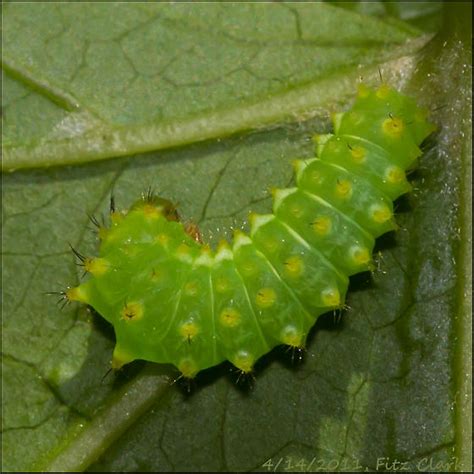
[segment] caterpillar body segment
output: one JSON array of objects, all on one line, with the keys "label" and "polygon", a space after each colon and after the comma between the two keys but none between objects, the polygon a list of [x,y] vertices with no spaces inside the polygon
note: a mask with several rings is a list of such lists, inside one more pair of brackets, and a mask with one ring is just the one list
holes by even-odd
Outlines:
[{"label": "caterpillar body segment", "polygon": [[427,112],[419,108],[414,101],[384,84],[374,91],[361,84],[354,107],[348,112],[334,116],[334,134],[316,136],[317,158],[295,161],[296,187],[274,190],[273,214],[251,216],[250,235],[237,232],[231,245],[223,241],[214,252],[178,221],[177,209],[168,201],[149,194],[123,213],[112,210],[110,228],[100,228],[101,243],[98,257],[85,259],[84,267],[91,275],[86,282],[66,292],[66,298],[89,304],[114,326],[117,341],[111,366],[117,368],[136,359],[174,364],[185,377],[194,377],[199,371],[228,360],[244,373],[250,372],[255,362],[276,345],[283,344],[297,348],[304,347],[306,336],[320,314],[343,307],[350,275],[371,269],[374,244],[377,237],[396,228],[393,212],[393,200],[411,189],[405,174],[421,153],[419,145],[435,128],[426,120]]},{"label": "caterpillar body segment", "polygon": [[[288,195],[274,208],[275,215],[298,233],[315,251],[321,252],[324,248],[324,256],[329,261],[345,275],[349,276],[367,270],[370,259],[370,253],[375,241],[374,237],[362,228],[354,221],[323,199],[297,188],[295,192]],[[353,254],[358,249],[369,256],[368,260],[353,258]],[[278,190],[275,195],[279,195]]]}]

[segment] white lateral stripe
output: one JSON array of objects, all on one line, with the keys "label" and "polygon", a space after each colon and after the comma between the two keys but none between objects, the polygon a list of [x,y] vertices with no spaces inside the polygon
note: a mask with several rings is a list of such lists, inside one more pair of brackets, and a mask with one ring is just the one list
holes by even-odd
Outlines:
[{"label": "white lateral stripe", "polygon": [[[357,181],[364,183],[370,188],[370,187],[374,188],[379,191],[382,195],[387,201],[392,202],[391,198],[385,194],[385,191],[372,184],[366,177],[360,175],[356,175],[357,179],[352,182],[357,183]],[[345,173],[349,176],[351,176],[351,174],[347,169],[342,166],[328,161],[322,160],[321,159],[322,162],[326,164],[326,165],[344,172]]]},{"label": "white lateral stripe", "polygon": [[296,180],[297,182],[300,178],[305,169],[313,162],[318,158],[312,158],[300,159],[296,160],[297,165],[295,170],[295,174]]},{"label": "white lateral stripe", "polygon": [[274,194],[273,207],[275,213],[279,207],[284,199],[290,195],[293,194],[298,191],[298,187],[292,187],[294,188],[290,188],[280,189],[276,190]]},{"label": "white lateral stripe", "polygon": [[258,319],[256,314],[246,286],[243,278],[236,265],[234,265],[235,271],[239,278],[242,284],[242,288],[243,288],[246,299],[251,312],[254,318],[256,327],[260,337],[265,346],[269,348],[270,346],[262,330],[259,319]]},{"label": "white lateral stripe", "polygon": [[233,246],[233,252],[236,252],[241,246],[248,245],[252,244],[252,241],[249,236],[248,236],[244,234],[238,234],[238,236],[234,239]]},{"label": "white lateral stripe", "polygon": [[339,135],[340,138],[349,138],[349,139],[358,141],[362,143],[367,144],[375,148],[376,149],[388,158],[390,157],[390,156],[384,148],[377,144],[366,139],[362,137],[351,135]]},{"label": "white lateral stripe", "polygon": [[[351,174],[347,169],[340,165],[333,163],[329,161],[323,160],[319,160],[326,165],[344,172],[345,173],[350,176],[351,176]],[[359,176],[357,176],[355,177],[359,178]]]},{"label": "white lateral stripe", "polygon": [[318,195],[313,194],[306,190],[300,190],[305,194],[311,199],[318,202],[331,209],[339,214],[345,219],[356,226],[357,228],[371,240],[374,240],[374,237],[367,231],[363,228],[355,221],[349,217],[341,211],[333,206],[328,202],[323,199]]},{"label": "white lateral stripe", "polygon": [[227,248],[223,248],[218,251],[214,258],[214,260],[216,263],[220,262],[224,260],[232,260],[233,258],[233,253],[231,249]]},{"label": "white lateral stripe", "polygon": [[299,234],[286,223],[280,220],[282,224],[294,238],[308,249],[313,253],[317,253],[326,264],[329,267],[344,281],[348,278],[342,273],[325,257],[323,253],[316,248],[314,248]]},{"label": "white lateral stripe", "polygon": [[256,250],[257,254],[261,256],[267,263],[268,266],[282,286],[289,292],[293,299],[296,303],[301,309],[307,318],[312,321],[313,319],[305,307],[300,300],[294,289],[285,282],[280,275],[276,269],[268,258],[264,253],[257,249]]},{"label": "white lateral stripe", "polygon": [[[215,317],[215,304],[214,291],[212,277],[212,272],[210,272],[209,275],[209,285],[210,289],[211,305],[211,317],[214,334],[217,334],[217,331]],[[213,352],[214,360],[217,360],[217,337],[213,337]]]},{"label": "white lateral stripe", "polygon": [[206,266],[210,267],[214,264],[213,259],[211,255],[206,253],[204,253],[197,257],[194,263],[194,266]]},{"label": "white lateral stripe", "polygon": [[250,235],[253,237],[253,236],[258,229],[262,226],[273,220],[276,217],[272,214],[267,214],[263,215],[258,215],[252,218]]}]

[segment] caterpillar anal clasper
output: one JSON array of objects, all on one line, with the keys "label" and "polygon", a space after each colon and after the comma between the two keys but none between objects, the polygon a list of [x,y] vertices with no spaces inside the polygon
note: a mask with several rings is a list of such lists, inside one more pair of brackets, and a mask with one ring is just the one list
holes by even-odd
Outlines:
[{"label": "caterpillar anal clasper", "polygon": [[405,173],[421,154],[419,145],[435,128],[427,119],[427,113],[411,99],[384,84],[375,91],[361,84],[352,110],[334,116],[334,134],[317,136],[317,158],[295,161],[296,187],[273,190],[273,214],[251,216],[250,236],[236,231],[232,244],[222,241],[215,251],[192,236],[179,221],[176,212],[168,201],[149,195],[135,203],[127,212],[111,212],[111,227],[99,229],[100,245],[99,256],[86,258],[83,266],[91,277],[81,285],[66,291],[66,298],[90,305],[115,327],[116,339],[112,365],[116,369],[136,359],[174,364],[185,377],[193,377],[200,371],[228,360],[244,373],[249,372],[260,357],[279,344],[302,348],[307,335],[319,315],[344,305],[349,276],[372,268],[372,251],[377,237],[396,228],[393,213],[393,200],[410,190]]}]

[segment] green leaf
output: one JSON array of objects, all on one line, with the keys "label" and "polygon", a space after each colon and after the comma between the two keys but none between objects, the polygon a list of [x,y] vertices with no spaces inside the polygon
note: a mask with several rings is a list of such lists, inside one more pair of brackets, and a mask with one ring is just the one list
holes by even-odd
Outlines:
[{"label": "green leaf", "polygon": [[315,108],[326,105],[347,91],[333,77],[342,75],[352,84],[360,74],[369,74],[366,67],[397,59],[417,50],[426,39],[418,38],[418,30],[390,24],[324,4],[193,4],[135,4],[131,3],[99,4],[90,3],[56,4],[39,3],[35,4],[10,4],[5,7],[3,66],[8,75],[5,81],[6,94],[3,168],[8,170],[55,164],[76,163],[165,148],[223,136],[276,122],[314,114]]},{"label": "green leaf", "polygon": [[[410,470],[469,470],[470,461],[470,215],[471,93],[470,10],[465,6],[450,6],[444,11],[442,32],[430,39],[384,16],[375,18],[333,6],[314,4],[208,5],[108,4],[42,4],[8,4],[4,12],[5,44],[4,127],[5,152],[4,169],[84,162],[147,150],[163,150],[70,167],[39,168],[3,174],[3,441],[3,470],[98,471],[329,470],[384,469],[384,463],[406,462]],[[207,241],[229,236],[231,228],[244,226],[249,209],[263,213],[271,208],[268,188],[288,186],[292,181],[291,159],[313,155],[311,133],[329,131],[328,112],[348,106],[359,75],[377,85],[379,66],[385,80],[405,89],[430,109],[440,127],[412,179],[416,191],[398,203],[400,232],[380,239],[381,258],[378,272],[354,279],[348,301],[350,308],[337,323],[330,314],[318,320],[302,362],[292,362],[292,355],[278,349],[263,359],[256,371],[252,389],[237,385],[226,365],[203,373],[189,395],[169,367],[135,362],[116,375],[106,375],[114,342],[112,330],[100,317],[79,306],[55,307],[55,297],[43,294],[77,284],[81,275],[67,244],[92,255],[98,245],[87,214],[106,214],[112,189],[119,207],[126,207],[151,184],[161,195],[179,203],[182,219],[198,223]],[[182,58],[181,70],[187,73],[208,64],[206,74],[218,73],[218,81],[204,89],[181,86],[182,95],[153,91],[164,104],[158,115],[149,114],[155,99],[129,91],[117,61],[100,62],[79,86],[67,76],[83,39],[109,47],[108,34],[119,36],[136,21],[135,35],[144,34],[149,8],[157,10],[169,33],[165,55],[186,40],[205,51],[206,64],[192,57]],[[246,47],[259,53],[253,64],[264,76],[233,82],[225,73],[227,65],[245,59]],[[105,129],[109,136],[127,135],[120,150],[96,139]],[[54,24],[67,21],[70,7],[82,13],[61,34]],[[133,60],[153,67],[147,48],[134,50]],[[243,39],[229,49],[225,38],[237,30]],[[146,130],[153,130],[144,148],[134,148]],[[294,41],[294,31],[313,36],[307,41]],[[62,41],[51,56],[44,40],[51,35],[48,45]],[[225,135],[251,128],[260,129],[229,138]],[[171,130],[166,141],[154,132]],[[253,9],[260,9],[258,30]],[[188,143],[179,149],[163,148]]]}]

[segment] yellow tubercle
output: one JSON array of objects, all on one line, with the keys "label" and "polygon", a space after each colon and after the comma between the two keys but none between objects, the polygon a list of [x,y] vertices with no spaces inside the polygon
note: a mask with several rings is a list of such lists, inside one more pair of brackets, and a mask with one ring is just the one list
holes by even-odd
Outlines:
[{"label": "yellow tubercle", "polygon": [[356,264],[361,265],[365,265],[369,263],[371,259],[371,256],[369,250],[365,247],[357,246],[353,246],[355,247],[351,248],[351,253],[352,259]]},{"label": "yellow tubercle", "polygon": [[195,322],[191,321],[187,321],[180,326],[179,331],[180,334],[185,340],[190,341],[200,332],[198,326]]},{"label": "yellow tubercle", "polygon": [[231,361],[234,365],[244,373],[248,373],[252,371],[255,360],[253,356],[247,351],[241,350],[236,355]]},{"label": "yellow tubercle", "polygon": [[330,217],[326,216],[319,216],[311,223],[312,229],[313,227],[314,232],[320,235],[326,235],[330,232],[332,224]]},{"label": "yellow tubercle", "polygon": [[66,298],[70,301],[76,301],[84,303],[88,303],[89,298],[86,290],[83,285],[78,286],[73,288],[69,288],[66,292]]},{"label": "yellow tubercle", "polygon": [[288,325],[282,330],[281,337],[281,342],[292,347],[295,347],[299,348],[303,346],[303,342],[304,336],[302,332],[292,325]]},{"label": "yellow tubercle", "polygon": [[351,196],[352,192],[352,183],[347,179],[338,179],[336,185],[336,193],[339,197],[343,198],[347,198]]},{"label": "yellow tubercle", "polygon": [[131,302],[125,304],[121,311],[121,319],[127,322],[134,322],[139,320],[143,318],[144,312],[144,308],[142,304],[138,302]]},{"label": "yellow tubercle", "polygon": [[158,219],[161,215],[161,209],[156,206],[153,204],[146,202],[145,202],[141,208],[144,215],[147,219],[152,219],[150,220]]},{"label": "yellow tubercle", "polygon": [[382,124],[382,129],[385,134],[393,138],[399,138],[403,132],[404,128],[404,123],[402,119],[395,117],[391,117],[384,120]]},{"label": "yellow tubercle", "polygon": [[364,162],[365,162],[366,156],[366,149],[361,146],[357,145],[355,146],[350,148],[350,152],[353,160],[357,163],[360,164]]},{"label": "yellow tubercle", "polygon": [[391,166],[387,168],[385,175],[388,182],[392,184],[397,184],[401,183],[404,179],[405,178],[405,174],[403,170],[399,167],[397,166]]},{"label": "yellow tubercle", "polygon": [[376,204],[371,207],[371,216],[374,222],[379,223],[381,224],[386,222],[392,218],[392,213],[390,209],[385,205],[381,204]]},{"label": "yellow tubercle", "polygon": [[301,257],[297,256],[292,256],[288,258],[284,261],[285,269],[285,273],[290,277],[295,278],[300,277],[304,270],[304,265]]},{"label": "yellow tubercle", "polygon": [[332,307],[341,305],[341,299],[340,294],[337,288],[326,288],[322,293],[322,299],[324,306]]},{"label": "yellow tubercle", "polygon": [[95,276],[100,276],[107,272],[110,267],[109,263],[106,259],[102,258],[89,258],[89,257],[84,260],[84,269],[88,272]]},{"label": "yellow tubercle", "polygon": [[193,359],[189,358],[183,358],[179,363],[177,367],[185,378],[192,378],[196,375],[199,370],[195,363]]},{"label": "yellow tubercle", "polygon": [[271,288],[261,288],[257,293],[256,298],[256,302],[257,306],[263,309],[269,308],[269,307],[273,306],[277,299],[276,292]]},{"label": "yellow tubercle", "polygon": [[219,318],[220,323],[224,326],[232,328],[238,326],[241,321],[241,314],[234,308],[224,308],[221,312]]}]

